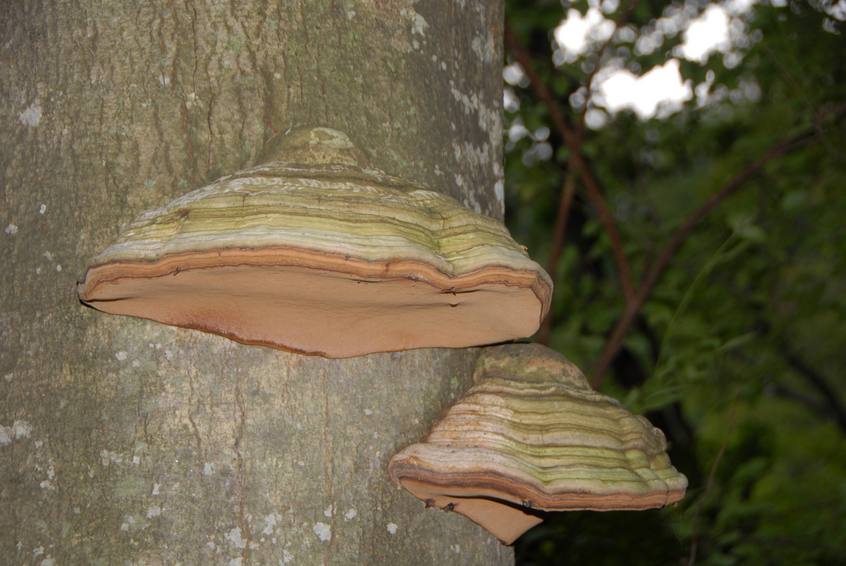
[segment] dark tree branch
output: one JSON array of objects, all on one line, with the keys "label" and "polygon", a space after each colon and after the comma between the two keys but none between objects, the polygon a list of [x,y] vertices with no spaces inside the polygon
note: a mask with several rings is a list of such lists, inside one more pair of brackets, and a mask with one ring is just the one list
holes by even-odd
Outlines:
[{"label": "dark tree branch", "polygon": [[846,409],[838,394],[821,373],[811,366],[790,346],[786,340],[781,340],[779,346],[779,350],[784,360],[790,368],[821,395],[826,407],[842,432],[846,433]]},{"label": "dark tree branch", "polygon": [[[547,271],[554,281],[558,263],[562,252],[565,241],[567,225],[576,187],[576,173],[571,161],[567,169],[564,183],[561,190],[559,205],[553,232],[553,242],[547,266]],[[553,321],[553,313],[551,309],[543,322],[539,333],[538,340],[541,344],[548,345]]]},{"label": "dark tree branch", "polygon": [[605,374],[613,359],[619,351],[628,332],[637,315],[675,254],[699,222],[727,198],[739,191],[748,181],[758,175],[769,162],[790,153],[819,138],[818,130],[813,128],[774,144],[759,158],[741,171],[700,207],[690,214],[685,221],[672,235],[644,277],[633,301],[627,304],[623,314],[614,327],[592,372],[592,385],[596,388],[601,387]]},{"label": "dark tree branch", "polygon": [[602,225],[610,239],[622,290],[628,304],[635,296],[632,273],[624,253],[621,239],[610,210],[603,196],[598,182],[583,156],[581,148],[582,142],[578,127],[570,124],[554,95],[536,71],[531,56],[515,37],[506,20],[505,31],[506,44],[514,60],[519,63],[530,82],[533,91],[546,108],[555,129],[570,151],[573,166],[578,172],[587,191],[588,199],[596,210]]},{"label": "dark tree branch", "polygon": [[826,414],[828,416],[832,416],[828,407],[821,401],[815,397],[795,390],[778,383],[770,383],[764,388],[765,393],[778,397],[792,401],[805,406],[814,415]]},{"label": "dark tree branch", "polygon": [[691,541],[687,564],[692,566],[696,563],[696,559],[700,537],[699,524],[700,513],[707,496],[713,488],[715,483],[716,471],[723,457],[731,435],[735,429],[736,407],[736,402],[739,392],[739,387],[733,395],[728,416],[728,426],[719,450],[715,458],[709,471],[704,489],[702,493],[695,503],[695,509],[691,527]]},{"label": "dark tree branch", "polygon": [[[535,69],[531,55],[519,42],[506,20],[504,34],[507,47],[514,60],[520,64],[536,96],[546,108],[556,132],[566,145],[570,154],[568,170],[577,172],[587,192],[588,199],[597,212],[600,221],[609,238],[625,302],[623,314],[617,321],[591,373],[593,387],[600,388],[610,365],[622,346],[623,342],[638,314],[672,259],[696,226],[714,209],[745,186],[746,182],[758,175],[768,163],[822,137],[822,120],[833,117],[839,119],[844,115],[844,105],[837,105],[816,117],[813,128],[774,144],[768,151],[741,171],[700,207],[692,212],[679,228],[675,230],[655,260],[645,272],[639,287],[635,288],[631,270],[624,252],[620,235],[597,180],[582,153],[582,137],[584,126],[585,109],[581,111],[579,124],[571,124],[554,95]],[[568,186],[565,180],[556,223],[550,265],[550,274],[555,273],[573,197],[567,198]],[[545,344],[549,340],[551,317],[547,317],[539,339]],[[596,65],[588,77],[588,86],[591,86],[600,63],[598,59]],[[632,5],[620,21],[620,25],[634,10],[637,0],[633,0]],[[611,38],[600,47],[599,59],[611,42]]]},{"label": "dark tree branch", "polygon": [[[547,268],[548,273],[554,279],[557,272],[557,266],[564,246],[568,222],[576,187],[575,162],[572,151],[568,162],[566,176],[559,199],[559,207],[553,233],[553,243]],[[627,21],[635,9],[639,0],[633,0],[627,9],[615,24],[615,29],[597,51],[594,57],[594,65],[584,82],[587,95],[581,111],[576,129],[580,140],[584,134],[586,125],[586,115],[592,96],[593,82],[601,65],[605,52],[612,43],[617,29]],[[551,310],[542,324],[538,339],[541,344],[548,345],[550,340],[551,330],[554,319],[554,315]],[[619,256],[624,258],[621,248]],[[622,284],[625,290],[626,285]]]}]

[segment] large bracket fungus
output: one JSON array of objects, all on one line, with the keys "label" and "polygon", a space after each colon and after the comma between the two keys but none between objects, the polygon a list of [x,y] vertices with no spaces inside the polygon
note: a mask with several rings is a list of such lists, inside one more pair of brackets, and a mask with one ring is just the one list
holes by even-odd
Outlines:
[{"label": "large bracket fungus", "polygon": [[82,302],[105,312],[135,316],[223,335],[238,341],[336,358],[425,347],[465,347],[525,337],[535,332],[548,308],[553,285],[547,274],[515,243],[502,223],[473,212],[451,198],[367,167],[365,156],[343,133],[325,128],[300,129],[284,137],[272,156],[260,165],[223,178],[138,217],[119,238],[92,261],[78,290]]},{"label": "large bracket fungus", "polygon": [[473,387],[446,413],[423,442],[408,447],[390,459],[389,476],[429,505],[462,513],[508,544],[543,519],[536,511],[591,510],[633,510],[660,507],[682,499],[688,480],[669,463],[664,435],[643,417],[633,415],[616,401],[592,390],[579,369],[559,354],[540,345],[507,345],[486,349],[477,362]]}]

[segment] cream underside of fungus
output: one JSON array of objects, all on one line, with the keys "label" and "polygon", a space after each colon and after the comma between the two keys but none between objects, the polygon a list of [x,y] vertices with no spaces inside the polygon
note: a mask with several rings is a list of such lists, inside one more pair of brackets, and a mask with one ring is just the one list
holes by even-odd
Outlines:
[{"label": "cream underside of fungus", "polygon": [[426,347],[461,347],[503,341],[533,334],[548,309],[552,285],[546,273],[515,243],[502,223],[468,210],[453,199],[362,166],[358,151],[341,132],[320,128],[298,132],[281,145],[278,159],[221,179],[140,216],[115,243],[94,259],[79,290],[82,301],[104,312],[132,315],[224,335],[237,341],[335,357]]},{"label": "cream underside of fungus", "polygon": [[422,443],[412,445],[393,457],[388,468],[392,478],[429,505],[462,513],[489,530],[507,545],[543,519],[535,511],[592,510],[633,510],[660,507],[682,499],[688,482],[669,462],[664,435],[643,417],[632,415],[616,401],[592,390],[579,370],[555,352],[539,345],[510,345],[487,349],[479,359],[474,377],[475,385],[452,407]]}]

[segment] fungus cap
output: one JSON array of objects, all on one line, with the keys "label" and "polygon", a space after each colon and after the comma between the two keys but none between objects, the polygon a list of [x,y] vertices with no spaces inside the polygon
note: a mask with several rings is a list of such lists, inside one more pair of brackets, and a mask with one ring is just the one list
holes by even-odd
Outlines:
[{"label": "fungus cap", "polygon": [[664,435],[643,417],[632,415],[616,401],[592,390],[579,370],[559,354],[540,345],[509,345],[486,349],[477,362],[473,385],[433,428],[426,439],[399,452],[389,462],[390,477],[429,505],[462,513],[508,544],[543,519],[537,511],[591,510],[637,510],[664,506],[683,498],[688,480],[669,463]]},{"label": "fungus cap", "polygon": [[426,347],[465,347],[525,337],[535,332],[548,308],[553,285],[547,274],[515,243],[502,223],[475,213],[453,199],[367,167],[363,154],[343,133],[325,128],[298,130],[284,138],[272,157],[261,165],[227,176],[138,217],[114,243],[93,259],[78,290],[81,301],[103,312],[135,316],[223,335],[240,342],[335,357]]}]

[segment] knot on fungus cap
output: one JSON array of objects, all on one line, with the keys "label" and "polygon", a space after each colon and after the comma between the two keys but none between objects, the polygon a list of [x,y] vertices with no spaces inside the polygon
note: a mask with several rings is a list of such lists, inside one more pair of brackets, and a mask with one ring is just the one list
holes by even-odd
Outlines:
[{"label": "knot on fungus cap", "polygon": [[534,334],[548,309],[553,285],[547,274],[516,244],[502,223],[469,210],[449,197],[367,167],[366,155],[343,133],[326,128],[299,129],[267,145],[265,163],[220,179],[139,216],[114,243],[93,259],[78,290],[81,301],[103,312],[135,316],[223,335],[240,342],[335,357],[427,347],[464,347],[510,340]]},{"label": "knot on fungus cap", "polygon": [[616,401],[592,390],[579,370],[559,354],[540,345],[509,345],[485,349],[478,361],[473,385],[433,428],[423,442],[409,446],[390,459],[389,476],[428,505],[462,513],[508,544],[543,519],[537,511],[593,510],[637,510],[664,506],[683,498],[688,480],[669,463],[664,435],[643,417],[632,415]]}]

